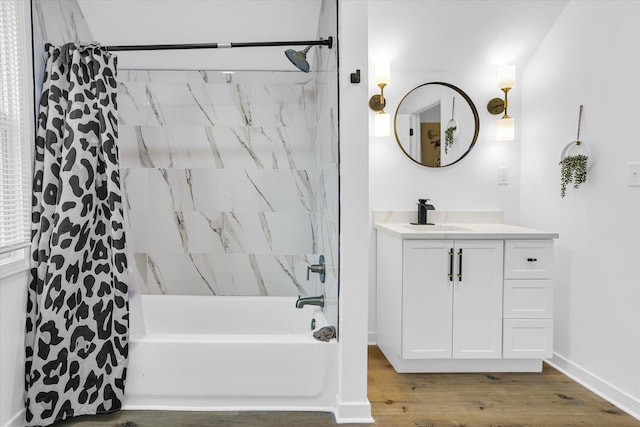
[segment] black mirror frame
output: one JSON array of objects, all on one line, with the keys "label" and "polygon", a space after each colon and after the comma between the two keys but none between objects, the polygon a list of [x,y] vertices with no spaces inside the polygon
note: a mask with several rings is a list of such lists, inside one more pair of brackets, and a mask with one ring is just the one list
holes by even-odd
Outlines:
[{"label": "black mirror frame", "polygon": [[[478,112],[471,98],[461,89],[454,85],[443,82],[428,82],[417,86],[408,92],[400,101],[394,115],[394,135],[397,143],[401,150],[409,159],[418,164],[425,167],[436,168],[448,167],[457,163],[465,157],[473,148],[477,140],[479,134],[480,124]],[[445,86],[457,92],[466,100],[472,111],[474,117],[475,131],[471,143],[465,153],[459,157],[456,161],[443,166],[434,166],[426,165],[418,161],[406,152],[399,139],[397,132],[396,122],[399,109],[403,102],[411,93],[420,88],[429,85],[440,85]]]}]

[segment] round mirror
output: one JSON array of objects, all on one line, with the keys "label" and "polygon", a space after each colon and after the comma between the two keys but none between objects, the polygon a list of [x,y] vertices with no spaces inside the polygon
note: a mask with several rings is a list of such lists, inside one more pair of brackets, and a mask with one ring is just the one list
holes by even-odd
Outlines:
[{"label": "round mirror", "polygon": [[422,165],[430,167],[442,167],[451,165],[459,161],[471,151],[477,139],[479,131],[479,117],[475,106],[467,94],[457,87],[448,83],[438,82],[430,82],[418,86],[405,95],[398,106],[394,119],[394,130],[396,139],[403,152],[412,160]]}]

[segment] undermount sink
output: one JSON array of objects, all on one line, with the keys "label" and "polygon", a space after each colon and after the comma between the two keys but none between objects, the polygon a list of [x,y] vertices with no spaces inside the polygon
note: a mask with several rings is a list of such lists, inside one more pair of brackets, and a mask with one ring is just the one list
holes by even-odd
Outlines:
[{"label": "undermount sink", "polygon": [[403,224],[403,226],[411,230],[416,231],[425,232],[432,231],[436,232],[441,231],[471,231],[467,228],[454,225],[438,224]]}]

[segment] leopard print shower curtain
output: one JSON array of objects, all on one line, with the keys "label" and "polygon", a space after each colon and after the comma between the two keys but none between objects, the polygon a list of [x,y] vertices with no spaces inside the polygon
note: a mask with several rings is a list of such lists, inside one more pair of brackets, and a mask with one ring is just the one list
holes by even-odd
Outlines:
[{"label": "leopard print shower curtain", "polygon": [[59,47],[48,45],[36,140],[33,188],[31,281],[29,285],[26,327],[25,401],[27,426],[46,426],[63,419],[81,415],[114,412],[122,407],[128,350],[128,331],[127,266],[117,147],[116,58],[99,46],[69,44]]}]

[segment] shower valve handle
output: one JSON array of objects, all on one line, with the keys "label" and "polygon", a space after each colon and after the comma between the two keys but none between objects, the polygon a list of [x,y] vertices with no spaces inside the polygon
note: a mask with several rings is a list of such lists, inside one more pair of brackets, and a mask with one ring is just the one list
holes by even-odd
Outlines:
[{"label": "shower valve handle", "polygon": [[307,267],[307,280],[309,280],[309,278],[310,272],[322,274],[326,273],[325,272],[325,266],[321,264],[312,264]]},{"label": "shower valve handle", "polygon": [[307,280],[311,279],[310,278],[310,272],[317,273],[319,274],[320,282],[323,283],[325,282],[325,271],[326,271],[325,267],[325,263],[324,256],[320,255],[318,264],[314,264],[307,266]]}]

